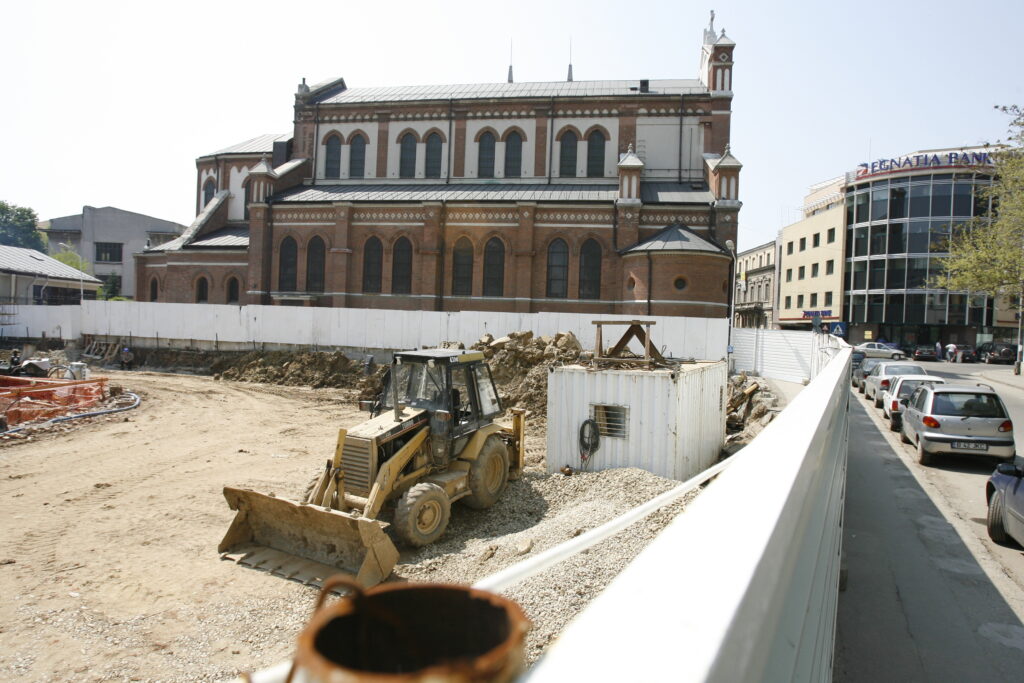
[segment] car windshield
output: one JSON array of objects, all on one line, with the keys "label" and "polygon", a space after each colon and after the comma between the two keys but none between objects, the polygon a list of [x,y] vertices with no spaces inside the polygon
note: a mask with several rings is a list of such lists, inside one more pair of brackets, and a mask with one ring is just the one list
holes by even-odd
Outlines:
[{"label": "car windshield", "polygon": [[[396,378],[399,402],[404,405],[431,410],[435,410],[443,408],[442,404],[444,380],[444,368],[439,364],[432,368],[424,363],[404,363],[391,367],[392,378]],[[389,409],[394,407],[392,390],[389,383],[384,392],[384,406]]]},{"label": "car windshield", "polygon": [[913,380],[905,380],[901,383],[897,393],[897,398],[904,398],[909,397],[913,390],[925,382],[930,381],[934,382],[936,380],[919,380],[915,379]]},{"label": "car windshield", "polygon": [[926,374],[922,367],[913,365],[887,365],[884,369],[882,374],[889,375],[922,375]]},{"label": "car windshield", "polygon": [[967,417],[996,418],[1005,418],[1006,414],[998,397],[993,394],[963,392],[965,393],[936,393],[933,399],[932,412],[937,415]]},{"label": "car windshield", "polygon": [[865,374],[868,374],[881,360],[875,359],[866,358],[863,362],[860,369],[864,371]]}]

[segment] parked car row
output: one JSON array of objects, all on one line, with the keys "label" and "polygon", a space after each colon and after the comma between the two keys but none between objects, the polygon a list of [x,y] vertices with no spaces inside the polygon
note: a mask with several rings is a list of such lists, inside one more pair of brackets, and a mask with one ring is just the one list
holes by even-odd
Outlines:
[{"label": "parked car row", "polygon": [[[915,447],[920,465],[931,465],[934,456],[942,454],[992,457],[1001,461],[986,484],[985,495],[988,503],[987,530],[992,541],[1003,544],[1011,538],[1024,546],[1024,459],[1016,457],[1013,424],[1006,406],[995,390],[986,384],[948,383],[941,377],[928,375],[921,366],[905,362],[865,358],[853,373],[852,384],[882,411],[891,431],[898,432],[902,441]],[[984,343],[978,353],[989,352]]]}]

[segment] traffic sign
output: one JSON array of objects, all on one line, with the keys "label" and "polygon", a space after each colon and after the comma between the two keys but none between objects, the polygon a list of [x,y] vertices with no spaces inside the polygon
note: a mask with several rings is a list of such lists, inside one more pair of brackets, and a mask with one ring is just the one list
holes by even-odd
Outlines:
[{"label": "traffic sign", "polygon": [[847,335],[847,324],[844,322],[834,322],[830,324],[829,331],[832,335],[841,337],[845,338]]}]

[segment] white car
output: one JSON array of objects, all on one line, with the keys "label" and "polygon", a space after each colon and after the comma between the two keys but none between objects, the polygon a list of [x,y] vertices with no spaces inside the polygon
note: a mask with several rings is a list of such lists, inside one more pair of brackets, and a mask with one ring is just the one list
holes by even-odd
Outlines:
[{"label": "white car", "polygon": [[868,342],[854,347],[855,350],[863,352],[867,357],[889,358],[893,360],[900,360],[906,356],[900,349],[884,344],[877,342]]},{"label": "white car", "polygon": [[864,387],[865,398],[873,400],[875,408],[883,408],[881,392],[890,387],[893,376],[902,375],[927,375],[923,367],[908,362],[891,361],[882,362],[875,366],[869,374],[865,376]]},{"label": "white car", "polygon": [[896,432],[900,431],[901,407],[899,400],[909,398],[915,388],[926,381],[937,384],[945,384],[945,379],[939,376],[923,375],[900,375],[891,378],[889,387],[882,391],[881,397],[883,413],[890,422],[890,431]]}]

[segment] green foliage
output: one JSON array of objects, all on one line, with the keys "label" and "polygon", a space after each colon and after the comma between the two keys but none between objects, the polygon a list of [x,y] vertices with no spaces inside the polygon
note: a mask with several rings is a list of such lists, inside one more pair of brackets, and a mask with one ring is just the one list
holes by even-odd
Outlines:
[{"label": "green foliage", "polygon": [[37,229],[38,216],[34,210],[5,202],[0,200],[0,245],[19,247],[45,251],[45,245],[42,234]]},{"label": "green foliage", "polygon": [[949,257],[943,260],[944,272],[929,284],[954,290],[966,290],[996,294],[1019,294],[1024,288],[1024,108],[1015,105],[998,108],[1012,118],[1007,141],[990,153],[996,167],[992,186],[983,190],[984,195],[992,199],[995,213],[990,223],[984,219],[976,219],[971,227],[954,236],[949,245]]},{"label": "green foliage", "polygon": [[85,260],[76,252],[62,246],[60,253],[53,255],[53,258],[67,265],[86,273],[90,273],[91,264]]}]

